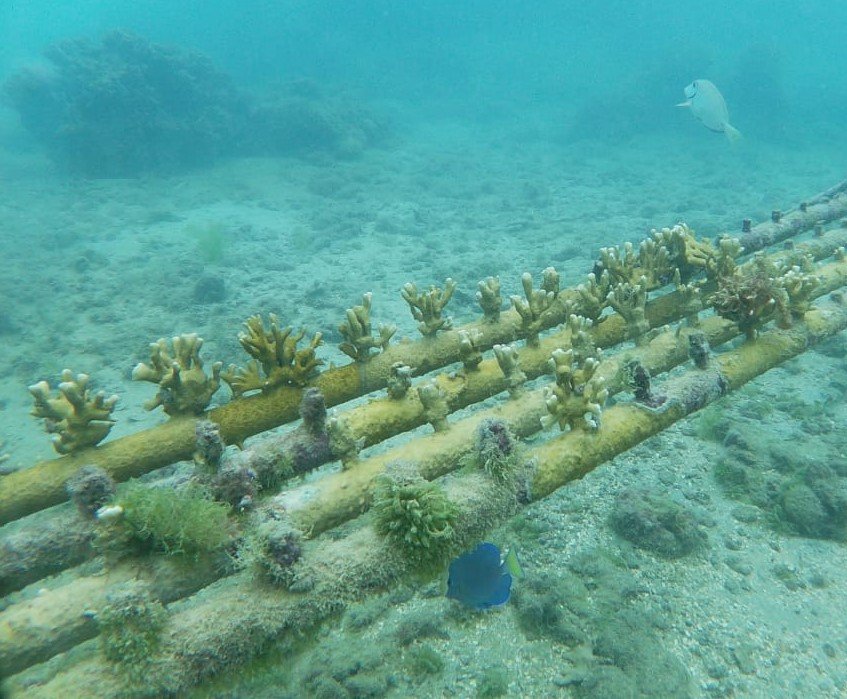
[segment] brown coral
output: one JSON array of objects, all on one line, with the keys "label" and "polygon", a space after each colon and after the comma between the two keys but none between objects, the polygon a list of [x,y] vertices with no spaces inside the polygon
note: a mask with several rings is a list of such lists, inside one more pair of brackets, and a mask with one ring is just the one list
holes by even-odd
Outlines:
[{"label": "brown coral", "polygon": [[118,399],[116,395],[107,398],[104,392],[99,392],[92,397],[89,392],[88,385],[90,378],[87,374],[79,374],[74,377],[72,370],[66,369],[62,372],[62,382],[58,385],[59,395],[51,397],[49,384],[44,380],[28,387],[35,401],[35,406],[31,414],[38,418],[44,418],[47,432],[53,434],[52,440],[55,450],[61,454],[67,454],[97,444],[105,438],[115,423],[110,415]]},{"label": "brown coral", "polygon": [[205,411],[220,384],[221,362],[215,362],[212,366],[212,375],[208,376],[203,370],[203,363],[199,355],[204,340],[194,333],[172,337],[170,351],[165,339],[161,338],[150,346],[150,364],[140,363],[133,369],[132,378],[158,384],[159,390],[154,398],[146,402],[144,406],[148,411],[162,405],[165,413],[171,416],[186,415],[200,415]]},{"label": "brown coral", "polygon": [[239,342],[252,359],[242,368],[231,364],[221,376],[230,386],[236,398],[252,390],[267,390],[283,385],[304,386],[324,362],[316,357],[315,351],[322,343],[322,333],[316,333],[307,347],[298,349],[298,344],[305,336],[305,330],[294,333],[290,326],[281,329],[278,317],[274,314],[269,314],[269,326],[266,331],[261,314],[249,317],[245,324],[246,331],[239,335]]}]

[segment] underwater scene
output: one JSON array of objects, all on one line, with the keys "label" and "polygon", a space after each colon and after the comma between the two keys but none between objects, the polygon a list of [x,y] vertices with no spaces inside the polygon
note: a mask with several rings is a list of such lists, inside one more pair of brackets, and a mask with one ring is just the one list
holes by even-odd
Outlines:
[{"label": "underwater scene", "polygon": [[847,697],[847,70],[847,5],[811,1],[516,0],[271,0],[1,1],[0,10],[0,698],[164,697],[274,699],[553,697],[582,699]]}]

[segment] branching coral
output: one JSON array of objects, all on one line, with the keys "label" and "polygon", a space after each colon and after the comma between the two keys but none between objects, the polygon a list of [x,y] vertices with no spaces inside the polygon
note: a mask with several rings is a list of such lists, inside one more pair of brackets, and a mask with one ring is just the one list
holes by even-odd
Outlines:
[{"label": "branching coral", "polygon": [[573,428],[598,429],[602,408],[608,395],[604,380],[594,375],[600,363],[597,359],[589,357],[580,362],[576,362],[573,350],[556,349],[553,353],[549,365],[556,378],[555,385],[545,388],[544,395],[549,415],[542,417],[542,424],[546,429],[558,423],[560,429]]},{"label": "branching coral", "polygon": [[432,381],[419,385],[417,389],[418,397],[424,409],[424,416],[436,432],[444,431],[448,429],[449,425],[446,418],[450,411],[445,394],[439,387],[435,379]]},{"label": "branching coral", "polygon": [[722,236],[718,242],[718,248],[714,255],[707,261],[706,268],[707,277],[713,281],[728,278],[734,274],[738,266],[736,261],[744,251],[739,239],[726,236]]},{"label": "branching coral", "polygon": [[261,315],[251,316],[245,323],[246,332],[240,333],[238,340],[245,350],[252,358],[244,368],[231,365],[221,376],[230,386],[235,398],[254,390],[267,390],[283,385],[304,386],[324,362],[316,357],[315,351],[322,343],[322,333],[316,333],[307,347],[298,349],[297,345],[305,335],[305,329],[293,335],[291,326],[280,328],[279,319],[275,314],[269,314],[269,327],[266,331]]},{"label": "branching coral", "polygon": [[374,514],[376,530],[396,543],[409,557],[425,563],[433,563],[442,560],[450,553],[455,537],[453,525],[457,515],[456,508],[437,484],[428,482],[418,475],[412,466],[394,465],[390,470],[376,479],[374,485],[372,510]]},{"label": "branching coral", "polygon": [[784,265],[777,267],[780,274],[780,281],[788,297],[788,304],[787,309],[791,319],[801,319],[809,309],[813,299],[814,291],[820,283],[820,279],[814,275],[814,264],[811,256],[806,255],[796,260],[790,260]]},{"label": "branching coral", "polygon": [[407,282],[402,288],[401,293],[405,301],[409,304],[412,315],[418,322],[418,329],[425,337],[433,336],[440,330],[446,330],[452,328],[452,318],[442,318],[442,312],[452,296],[457,286],[453,279],[447,278],[443,290],[432,284],[427,292],[419,293],[415,284]]},{"label": "branching coral", "polygon": [[597,321],[608,304],[608,295],[611,289],[612,283],[609,273],[604,270],[598,275],[593,272],[588,275],[586,283],[580,285],[576,288],[580,298],[579,309],[581,315],[593,321]]},{"label": "branching coral", "polygon": [[357,362],[366,361],[371,355],[371,349],[384,350],[397,329],[395,325],[379,324],[378,329],[379,337],[373,336],[370,315],[372,296],[372,292],[368,292],[363,295],[362,304],[346,310],[346,321],[339,325],[339,330],[345,341],[339,345],[339,349]]},{"label": "branching coral", "polygon": [[638,345],[644,344],[648,339],[647,333],[650,328],[649,323],[646,318],[647,282],[646,277],[641,277],[638,283],[623,282],[616,285],[608,295],[607,300],[610,306],[623,317],[627,324],[628,336]]},{"label": "branching coral", "polygon": [[715,250],[708,240],[697,240],[692,229],[685,223],[680,223],[672,227],[659,230],[653,230],[651,234],[653,241],[663,247],[667,252],[668,261],[671,271],[678,270],[681,281],[686,282],[699,273],[705,270],[715,256]]},{"label": "branching coral", "polygon": [[141,362],[133,369],[132,376],[133,380],[155,383],[159,385],[159,390],[154,398],[144,404],[147,410],[152,410],[161,405],[165,413],[171,416],[190,415],[199,415],[203,413],[220,385],[222,362],[215,362],[212,366],[212,376],[208,376],[203,370],[203,363],[199,355],[204,340],[194,333],[172,337],[172,351],[169,350],[166,340],[162,337],[155,343],[150,344],[150,365]]},{"label": "branching coral", "polygon": [[527,379],[526,374],[520,369],[519,362],[519,355],[517,349],[514,345],[497,344],[499,345],[494,345],[493,350],[499,367],[503,373],[507,381],[507,388],[511,398],[517,398],[523,391],[523,386]]},{"label": "branching coral", "polygon": [[673,272],[673,268],[668,251],[660,242],[654,239],[647,239],[642,242],[636,254],[633,243],[627,242],[620,246],[600,248],[600,258],[595,266],[595,273],[600,271],[609,273],[610,279],[613,284],[627,283],[637,283],[643,278],[648,288],[657,288],[667,283]]},{"label": "branching coral", "polygon": [[477,329],[473,328],[472,329],[459,331],[460,342],[459,349],[463,365],[466,372],[477,370],[483,358],[480,343],[483,338],[482,332]]},{"label": "branching coral", "polygon": [[490,322],[497,322],[500,316],[502,305],[502,298],[500,292],[500,283],[499,276],[490,276],[478,283],[478,289],[475,296],[478,303],[483,311],[485,319]]},{"label": "branching coral", "polygon": [[520,316],[522,321],[522,328],[527,336],[526,343],[530,346],[539,346],[539,332],[544,328],[546,319],[554,305],[558,296],[560,288],[560,276],[553,267],[548,267],[542,271],[542,281],[539,289],[533,289],[532,275],[527,272],[522,275],[521,280],[525,298],[523,299],[516,295],[510,297],[513,306]]},{"label": "branching coral", "polygon": [[811,256],[793,255],[785,260],[774,263],[762,254],[757,254],[749,267],[737,270],[732,275],[718,279],[718,289],[711,299],[717,313],[737,323],[740,329],[750,338],[755,337],[758,327],[772,319],[776,320],[781,327],[789,327],[795,319],[801,319],[810,306],[814,291],[821,281],[813,274],[814,266]]},{"label": "branching coral", "polygon": [[651,236],[640,243],[637,254],[632,243],[627,242],[621,246],[601,248],[600,257],[595,266],[595,273],[608,272],[612,283],[644,284],[649,291],[667,285],[677,269],[682,280],[686,281],[705,268],[716,253],[708,241],[698,241],[693,232],[686,224],[681,223],[672,227],[652,231]]},{"label": "branching coral", "polygon": [[49,384],[44,380],[28,387],[36,403],[31,415],[44,419],[47,432],[53,434],[52,440],[55,450],[61,454],[67,454],[97,444],[105,438],[115,423],[110,417],[118,398],[115,394],[107,398],[103,391],[90,396],[88,385],[91,378],[86,374],[73,375],[72,370],[66,369],[61,373],[62,381],[58,386],[59,396],[51,397]]},{"label": "branching coral", "polygon": [[688,327],[699,327],[700,323],[699,318],[699,313],[703,308],[703,301],[700,286],[696,283],[692,282],[688,283],[683,283],[679,269],[674,270],[673,282],[676,291],[680,299],[680,305]]},{"label": "branching coral", "polygon": [[570,314],[566,322],[566,326],[569,332],[570,347],[574,354],[574,359],[576,363],[581,363],[589,357],[597,359],[600,355],[600,351],[595,344],[594,338],[590,331],[594,323],[590,319],[574,314]]}]

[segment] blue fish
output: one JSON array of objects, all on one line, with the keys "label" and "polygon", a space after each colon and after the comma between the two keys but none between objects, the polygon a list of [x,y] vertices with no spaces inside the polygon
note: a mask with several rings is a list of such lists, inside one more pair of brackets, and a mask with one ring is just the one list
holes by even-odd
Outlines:
[{"label": "blue fish", "polygon": [[462,554],[453,560],[449,566],[447,597],[454,599],[471,608],[481,610],[504,604],[509,600],[512,581],[512,575],[508,572],[509,566],[501,557],[501,553],[498,547],[491,543],[481,543],[471,552]]}]

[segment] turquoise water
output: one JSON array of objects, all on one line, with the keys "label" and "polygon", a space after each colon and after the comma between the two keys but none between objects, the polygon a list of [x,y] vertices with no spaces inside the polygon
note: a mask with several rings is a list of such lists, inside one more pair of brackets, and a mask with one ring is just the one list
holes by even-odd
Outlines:
[{"label": "turquoise water", "polygon": [[[742,219],[764,221],[844,179],[847,151],[847,44],[842,40],[847,8],[819,2],[329,2],[17,2],[6,0],[0,12],[0,480],[56,455],[26,388],[42,380],[55,389],[63,369],[91,374],[93,388],[118,397],[107,442],[166,422],[161,410],[144,410],[156,388],[131,378],[133,366],[150,360],[149,342],[191,332],[202,336],[205,367],[246,363],[237,335],[250,315],[276,313],[284,325],[324,334],[316,355],[329,367],[350,361],[340,348],[345,311],[373,291],[373,322],[397,325],[392,345],[420,336],[399,289],[458,282],[447,311],[457,326],[478,319],[477,281],[499,274],[504,298],[521,293],[520,275],[555,265],[565,288],[583,283],[602,247],[640,239],[683,220],[703,238],[740,233]],[[202,684],[198,695],[221,697],[551,697],[838,697],[847,691],[845,594],[847,471],[843,438],[845,370],[843,333],[621,456],[486,533],[484,539],[517,550],[524,571],[506,604],[479,613],[445,597],[447,559],[424,575],[397,580],[334,610],[319,626],[281,634],[259,658]],[[0,613],[24,620],[27,640],[45,625],[38,598],[80,619],[62,587],[104,565],[98,548],[87,561],[52,579],[35,577],[0,601]],[[11,696],[49,696],[55,681],[101,651],[95,640],[25,670],[6,685]],[[625,535],[642,511],[670,513],[683,531],[668,549],[633,544]],[[167,599],[170,614],[187,616],[213,594],[232,594],[248,607],[254,580],[240,572],[187,599]],[[53,516],[77,517],[63,506],[0,528],[0,552],[11,561],[21,536]],[[677,107],[694,80],[710,80],[726,102]],[[187,480],[194,465],[181,461],[146,478]],[[242,650],[209,644],[210,661],[237,658]],[[278,502],[286,509],[312,487],[308,478]],[[228,404],[231,390],[222,385],[210,406]],[[724,122],[741,132],[738,141],[726,137]],[[247,528],[250,508],[232,518]],[[718,133],[703,126],[718,114]],[[528,439],[528,450],[551,435]]]}]

